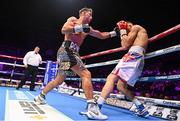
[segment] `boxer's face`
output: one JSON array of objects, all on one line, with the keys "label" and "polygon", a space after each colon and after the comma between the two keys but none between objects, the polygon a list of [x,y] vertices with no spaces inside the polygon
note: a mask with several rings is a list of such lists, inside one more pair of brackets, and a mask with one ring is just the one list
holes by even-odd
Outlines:
[{"label": "boxer's face", "polygon": [[127,23],[128,25],[128,31],[130,31],[133,25],[132,23]]},{"label": "boxer's face", "polygon": [[91,22],[92,18],[92,12],[90,11],[86,11],[82,13],[83,17],[83,22],[87,24],[89,24]]}]

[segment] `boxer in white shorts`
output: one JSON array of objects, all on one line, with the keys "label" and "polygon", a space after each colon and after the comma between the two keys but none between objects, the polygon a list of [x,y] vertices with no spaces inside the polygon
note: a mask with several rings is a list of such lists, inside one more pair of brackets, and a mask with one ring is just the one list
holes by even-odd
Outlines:
[{"label": "boxer in white shorts", "polygon": [[128,85],[133,87],[138,80],[141,75],[144,64],[144,57],[145,51],[148,45],[148,35],[146,31],[142,26],[138,25],[134,25],[130,22],[126,21],[119,21],[117,24],[118,29],[119,27],[122,48],[123,47],[129,49],[128,53],[124,55],[112,72],[108,75],[106,83],[103,88],[100,96],[97,102],[101,109],[102,105],[105,101],[111,92],[113,91],[115,83],[117,82],[117,86],[118,90],[122,92],[125,96],[135,104],[137,108],[137,110],[136,114],[139,116],[147,117],[149,114],[142,103],[137,99],[136,98],[128,88]]},{"label": "boxer in white shorts", "polygon": [[132,46],[127,54],[125,54],[121,60],[119,62],[112,72],[112,74],[114,74],[118,76],[119,76],[120,79],[126,83],[131,86],[134,86],[136,82],[139,78],[141,75],[144,65],[144,55],[145,49],[139,46]]}]

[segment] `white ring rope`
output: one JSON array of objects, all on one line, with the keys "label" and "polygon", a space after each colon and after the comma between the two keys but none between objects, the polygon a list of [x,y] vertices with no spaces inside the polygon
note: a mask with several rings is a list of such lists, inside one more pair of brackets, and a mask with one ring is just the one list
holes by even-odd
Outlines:
[{"label": "white ring rope", "polygon": [[[175,75],[163,76],[157,76],[151,77],[153,76],[147,77],[141,77],[139,81],[144,82],[156,81],[167,80],[176,80],[180,79],[180,73],[179,75]],[[90,80],[97,82],[105,82],[106,80],[106,78],[93,78]],[[66,78],[66,80],[78,81],[82,79],[80,78]]]},{"label": "white ring rope", "polygon": [[[5,55],[1,55],[0,53],[0,57],[2,57],[12,59],[19,60],[23,60],[23,58],[19,57],[11,56]],[[46,61],[42,61],[42,63],[46,63]]]},{"label": "white ring rope", "polygon": [[[12,66],[23,67],[25,66],[20,64],[16,64],[12,63],[14,64],[5,62],[0,62],[0,64],[8,65]],[[38,68],[38,69],[45,70],[45,68],[39,67]]]},{"label": "white ring rope", "polygon": [[[170,53],[177,51],[180,51],[180,44],[178,45],[177,45],[163,49],[148,53],[145,55],[145,59],[147,59],[161,55],[167,54]],[[96,67],[109,65],[116,64],[119,62],[119,59],[115,60],[114,60],[103,62],[92,64],[86,65],[86,68]]]},{"label": "white ring rope", "polygon": [[[9,71],[0,71],[1,74],[11,74],[11,72]],[[17,75],[24,75],[24,73],[19,73],[15,72],[12,74]],[[42,75],[37,75],[37,77],[45,77]]]},{"label": "white ring rope", "polygon": [[[154,105],[160,105],[167,106],[178,107],[179,109],[180,105],[180,101],[168,100],[160,99],[150,98],[138,96],[136,96],[136,97],[145,103],[150,103]],[[60,88],[66,89],[70,90],[66,92],[69,92],[71,90],[83,92],[84,93],[83,89],[81,89],[70,87],[61,86]],[[125,99],[125,95],[119,94],[112,94],[111,92],[110,97],[114,97],[120,99]],[[94,91],[92,92],[95,94],[101,95],[99,94],[102,92]]]},{"label": "white ring rope", "polygon": [[[8,82],[10,82],[10,80],[9,79],[1,78],[0,79],[0,80]],[[22,80],[18,80],[12,79],[11,82],[20,82]],[[40,85],[44,84],[41,82],[35,82],[35,84]],[[31,81],[27,81],[27,83],[31,83]]]},{"label": "white ring rope", "polygon": [[[173,52],[178,51],[180,50],[180,44],[175,46],[174,46],[159,50],[146,54],[145,59],[151,58],[154,57],[161,55],[162,55]],[[178,78],[179,80],[179,75],[173,75],[169,76],[165,76],[151,77],[144,77],[139,80],[142,81],[147,81],[155,79],[155,80],[166,79],[174,79]],[[104,66],[106,65],[117,64],[119,61],[119,59],[115,60],[113,60],[105,62],[103,62],[92,64],[86,65],[87,68],[94,67]],[[9,65],[14,67],[15,66],[20,67],[24,67],[24,65],[22,65],[14,63],[12,64],[13,63],[0,62],[0,64],[4,64]],[[92,81],[101,81],[106,79],[104,77],[104,79],[102,78],[93,78]],[[81,78],[67,78],[67,80],[78,80]],[[40,69],[45,70],[45,68],[39,67],[37,68]],[[37,76],[39,77],[43,77],[45,76],[39,75]],[[13,73],[15,74],[20,75],[19,73]],[[2,73],[1,71],[0,73]]]}]

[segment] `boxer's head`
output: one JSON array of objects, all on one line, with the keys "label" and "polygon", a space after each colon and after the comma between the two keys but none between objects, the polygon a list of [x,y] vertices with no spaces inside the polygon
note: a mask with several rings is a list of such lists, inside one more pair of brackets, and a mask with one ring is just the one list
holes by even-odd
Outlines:
[{"label": "boxer's head", "polygon": [[88,24],[90,23],[92,19],[92,16],[93,10],[90,8],[85,7],[80,10],[79,11],[79,17],[82,18],[83,22],[83,23]]},{"label": "boxer's head", "polygon": [[133,25],[133,23],[129,21],[126,21],[128,25],[128,31],[130,31]]}]

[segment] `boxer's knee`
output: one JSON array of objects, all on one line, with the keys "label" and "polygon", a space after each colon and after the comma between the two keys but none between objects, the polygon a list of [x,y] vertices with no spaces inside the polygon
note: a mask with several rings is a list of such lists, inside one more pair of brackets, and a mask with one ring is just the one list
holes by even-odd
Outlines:
[{"label": "boxer's knee", "polygon": [[53,87],[55,87],[59,85],[65,80],[66,76],[64,75],[58,74],[54,80],[52,82]]},{"label": "boxer's knee", "polygon": [[91,90],[92,90],[93,86],[92,88],[91,76],[91,73],[87,70],[85,71],[84,71],[81,77],[82,81],[82,85],[84,89]]},{"label": "boxer's knee", "polygon": [[83,79],[81,80],[91,81],[91,72],[86,69],[85,71],[84,69],[84,73],[83,71],[81,78]]},{"label": "boxer's knee", "polygon": [[118,77],[117,76],[113,74],[109,74],[107,77],[107,81],[105,81],[111,83],[109,82],[114,83],[118,80]]},{"label": "boxer's knee", "polygon": [[117,89],[121,91],[123,90],[127,90],[127,83],[126,83],[121,80],[119,80],[117,84]]}]

